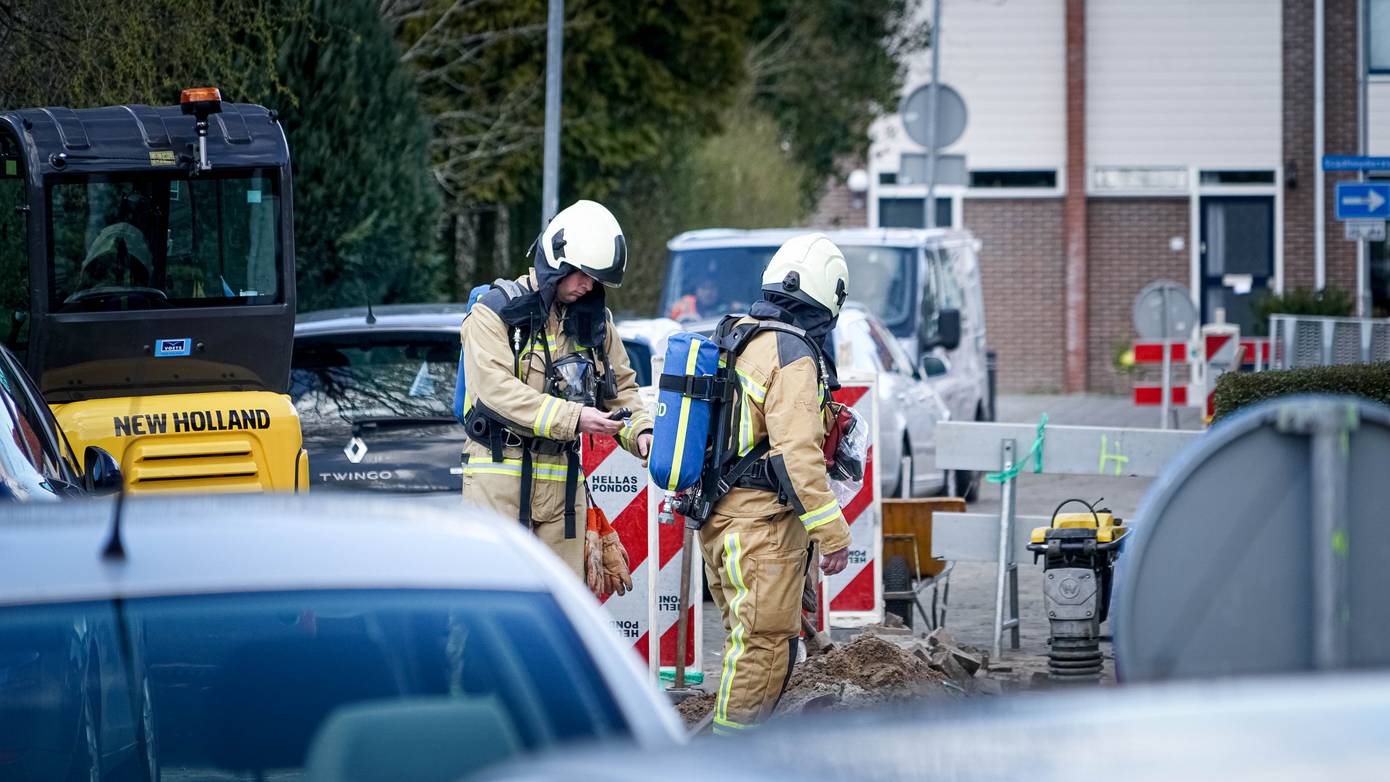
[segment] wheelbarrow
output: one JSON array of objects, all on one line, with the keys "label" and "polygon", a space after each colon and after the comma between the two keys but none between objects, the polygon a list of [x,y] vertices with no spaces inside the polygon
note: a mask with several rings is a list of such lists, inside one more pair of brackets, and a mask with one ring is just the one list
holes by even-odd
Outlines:
[{"label": "wheelbarrow", "polygon": [[[883,499],[882,504],[885,611],[899,615],[908,628],[913,627],[915,615],[920,612],[929,630],[944,626],[949,596],[949,578],[955,563],[933,558],[931,550],[932,517],[935,512],[966,512],[966,502],[959,498],[907,498],[901,499]],[[927,588],[931,589],[930,610],[923,606],[920,593]]]}]

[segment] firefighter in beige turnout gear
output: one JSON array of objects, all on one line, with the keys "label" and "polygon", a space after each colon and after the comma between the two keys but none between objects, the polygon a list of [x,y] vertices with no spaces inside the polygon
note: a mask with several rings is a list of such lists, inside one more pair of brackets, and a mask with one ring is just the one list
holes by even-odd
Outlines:
[{"label": "firefighter in beige turnout gear", "polygon": [[[650,447],[652,421],[639,399],[634,372],[603,300],[603,286],[618,287],[626,262],[626,244],[618,223],[604,206],[581,200],[554,217],[533,248],[535,262],[531,273],[513,282],[501,280],[475,303],[460,329],[467,386],[465,424],[469,437],[464,449],[463,498],[525,524],[576,572],[582,581],[631,586],[626,555],[616,534],[586,536],[588,497],[578,455],[580,435],[615,436],[624,449],[645,460]],[[587,556],[586,543],[604,546],[601,555]],[[586,573],[586,567],[604,567],[607,573]],[[631,413],[626,419],[612,417],[624,408]]]},{"label": "firefighter in beige turnout gear", "polygon": [[835,388],[833,366],[820,350],[837,317],[848,286],[847,266],[839,249],[824,235],[812,234],[791,239],[776,252],[763,276],[763,297],[739,324],[757,319],[774,320],[802,328],[814,343],[785,332],[767,330],[754,333],[736,359],[735,372],[741,389],[730,422],[736,455],[743,456],[766,439],[768,455],[717,502],[699,532],[711,592],[722,613],[727,633],[714,716],[714,732],[726,734],[749,728],[770,716],[785,687],[794,661],[809,543],[817,544],[824,574],[838,573],[847,565],[850,530],[829,484],[823,446],[830,420],[828,387]]}]

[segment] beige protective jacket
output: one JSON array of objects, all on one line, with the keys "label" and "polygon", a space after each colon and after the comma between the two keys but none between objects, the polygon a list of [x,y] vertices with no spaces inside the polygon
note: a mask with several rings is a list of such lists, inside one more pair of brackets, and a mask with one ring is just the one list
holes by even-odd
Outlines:
[{"label": "beige protective jacket", "polygon": [[[484,295],[474,306],[460,328],[467,385],[466,410],[480,402],[526,435],[568,442],[578,439],[577,427],[582,405],[546,394],[546,366],[541,334],[534,334],[518,355],[513,350],[514,332],[502,320],[496,309],[506,303],[500,293]],[[567,538],[564,531],[565,489],[570,478],[568,459],[562,454],[532,451],[529,528],[582,579],[584,572],[582,555],[587,499],[582,472],[575,475],[576,495],[573,507],[577,521],[576,535]],[[505,447],[499,462],[488,444],[469,439],[463,450],[468,462],[463,467],[463,496],[466,501],[494,510],[504,518],[517,519],[521,512],[522,447]],[[637,456],[637,436],[652,428],[652,419],[640,401],[627,353],[608,315],[605,350],[615,376],[618,398],[606,402],[609,410],[627,407],[634,412],[617,438],[622,447]],[[552,312],[545,330],[552,362],[578,351],[575,343],[561,331],[561,313]],[[535,287],[533,276],[517,280],[524,287]],[[601,373],[603,364],[594,356]]]},{"label": "beige protective jacket", "polygon": [[[789,477],[791,486],[785,486],[788,502],[806,533],[818,544],[822,554],[832,553],[850,545],[850,532],[835,495],[831,492],[824,462],[823,445],[829,424],[828,394],[819,376],[817,360],[805,342],[792,335],[766,330],[753,336],[735,362],[735,370],[742,392],[732,420],[735,450],[741,457],[766,437],[771,445],[767,458],[772,466]],[[714,506],[714,514],[735,519],[772,518],[788,511],[774,493],[748,488],[734,488]],[[754,322],[749,317],[739,323]]]},{"label": "beige protective jacket", "polygon": [[[563,441],[576,440],[581,404],[546,394],[545,355],[539,334],[532,335],[518,357],[513,348],[516,335],[489,305],[489,296],[476,302],[461,328],[467,392],[465,410],[480,400],[492,411],[534,436]],[[636,436],[652,429],[652,419],[641,402],[626,351],[608,312],[605,350],[616,379],[617,398],[606,402],[609,410],[628,407],[633,414],[617,437],[623,448],[637,456]],[[552,362],[579,351],[573,340],[561,328],[562,311],[554,307],[545,328]],[[516,280],[525,288],[535,290],[535,277],[531,273]],[[594,356],[601,377],[604,365]]]}]

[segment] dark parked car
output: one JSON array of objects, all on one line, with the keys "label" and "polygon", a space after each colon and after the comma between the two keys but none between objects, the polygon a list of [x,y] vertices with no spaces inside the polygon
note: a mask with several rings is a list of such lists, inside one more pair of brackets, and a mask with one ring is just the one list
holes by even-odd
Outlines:
[{"label": "dark parked car", "polygon": [[[466,311],[463,304],[414,304],[327,310],[301,315],[296,325],[290,392],[300,416],[305,448],[310,452],[310,490],[339,489],[426,493],[462,491],[461,454],[466,434],[451,412],[460,352],[460,327]],[[624,339],[630,360],[639,370],[639,381],[649,373],[651,352],[644,340]]]},{"label": "dark parked car", "polygon": [[305,447],[310,453],[310,490],[341,489],[405,492],[462,492],[460,456],[466,435],[451,411],[460,350],[459,329],[465,313],[463,304],[435,305],[400,305],[319,311],[301,316],[296,325],[290,392],[300,416]]}]

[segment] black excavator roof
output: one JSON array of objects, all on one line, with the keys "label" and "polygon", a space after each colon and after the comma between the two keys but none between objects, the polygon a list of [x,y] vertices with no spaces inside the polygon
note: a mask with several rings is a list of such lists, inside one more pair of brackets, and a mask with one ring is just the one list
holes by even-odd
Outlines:
[{"label": "black excavator roof", "polygon": [[[288,384],[295,304],[292,181],[288,143],[274,112],[257,105],[220,102],[220,111],[207,117],[207,170],[199,170],[197,119],[178,106],[127,105],[85,109],[35,108],[0,113],[0,154],[19,158],[26,193],[31,325],[26,363],[50,404],[114,396],[249,390],[284,392]],[[141,267],[151,281],[143,284],[122,283],[87,302],[67,294],[104,291],[100,281],[71,292],[62,287],[87,265],[69,246],[60,260],[55,247],[63,236],[91,247],[99,241],[65,223],[62,237],[52,224],[54,220],[83,220],[86,233],[92,219],[140,232],[153,252]],[[225,223],[220,200],[213,223],[194,217],[194,183],[206,182],[247,182],[243,204],[264,204],[274,210],[273,233],[261,241],[273,239],[274,288],[271,294],[251,281],[246,237],[224,247],[221,231],[238,236],[251,230],[245,205],[236,224]],[[122,217],[103,202],[89,202],[84,195],[65,202],[54,195],[61,186],[76,194],[133,188],[136,217]],[[188,236],[172,264],[169,228],[174,200],[179,202]],[[159,189],[150,183],[165,177],[190,183],[184,187]],[[196,255],[198,246],[219,248],[216,255]],[[235,184],[226,184],[229,193],[242,193]],[[120,185],[100,183],[108,175]],[[205,236],[199,246],[194,231]]]},{"label": "black excavator roof", "polygon": [[[24,109],[0,114],[0,122],[10,125],[26,158],[26,168],[33,175],[143,170],[191,166],[196,155],[195,117],[183,114],[180,106],[125,105],[87,109],[51,108]],[[275,113],[259,105],[223,102],[220,112],[209,117],[208,155],[215,168],[274,167],[289,165],[289,149]]]}]

